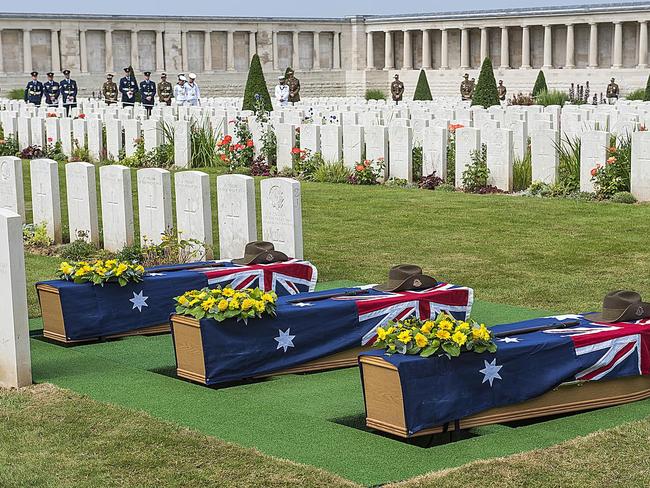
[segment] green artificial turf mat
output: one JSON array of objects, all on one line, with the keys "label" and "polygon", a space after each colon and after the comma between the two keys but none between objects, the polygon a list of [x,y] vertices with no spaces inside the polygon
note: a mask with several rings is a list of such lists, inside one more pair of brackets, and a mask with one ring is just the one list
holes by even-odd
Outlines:
[{"label": "green artificial turf mat", "polygon": [[[149,337],[139,337],[67,347],[36,340],[32,341],[34,381],[53,383],[99,400],[146,411],[153,415],[244,446],[256,448],[268,454],[320,467],[355,481],[370,485],[408,478],[431,471],[460,465],[473,460],[506,455],[551,445],[571,438],[650,415],[650,400],[539,422],[516,428],[502,425],[486,426],[473,431],[476,436],[448,444],[425,448],[371,432],[363,428],[364,409],[358,370],[354,368],[313,374],[279,376],[266,380],[220,389],[207,388],[172,377],[175,364],[171,338],[168,334]],[[547,314],[548,312],[477,302],[473,314],[476,319],[491,324],[520,320]],[[326,283],[322,288],[350,285],[351,282]],[[38,321],[34,321],[32,328],[39,328]]]}]

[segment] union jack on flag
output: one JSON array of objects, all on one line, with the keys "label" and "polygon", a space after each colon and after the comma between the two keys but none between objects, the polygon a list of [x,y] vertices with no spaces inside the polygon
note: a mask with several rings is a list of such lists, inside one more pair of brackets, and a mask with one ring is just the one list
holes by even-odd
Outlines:
[{"label": "union jack on flag", "polygon": [[434,319],[441,312],[446,312],[461,320],[465,320],[469,317],[473,302],[473,292],[471,288],[441,283],[435,287],[423,290],[412,291],[387,292],[371,290],[371,294],[360,296],[338,297],[334,300],[355,300],[357,307],[359,320],[359,324],[367,330],[362,339],[361,345],[373,344],[376,340],[377,328],[387,326],[389,322],[402,320],[412,316],[422,319]]},{"label": "union jack on flag", "polygon": [[208,269],[200,270],[208,278],[208,285],[212,287],[219,285],[224,286],[228,285],[234,289],[259,288],[265,291],[274,291],[280,296],[314,291],[317,280],[317,269],[311,262],[296,259],[292,259],[288,261],[265,264],[239,265],[232,267]]}]

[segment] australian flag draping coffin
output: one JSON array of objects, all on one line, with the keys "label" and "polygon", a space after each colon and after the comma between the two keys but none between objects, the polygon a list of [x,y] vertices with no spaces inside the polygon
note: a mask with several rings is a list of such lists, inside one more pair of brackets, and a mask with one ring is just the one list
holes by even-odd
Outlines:
[{"label": "australian flag draping coffin", "polygon": [[60,280],[40,282],[37,286],[42,312],[45,337],[62,342],[73,342],[127,334],[152,333],[169,331],[169,315],[175,311],[174,297],[189,290],[207,287],[228,286],[238,289],[258,287],[266,291],[274,291],[281,296],[313,291],[317,281],[317,268],[309,262],[294,259],[287,261],[268,264],[237,265],[227,261],[205,263],[205,267],[194,267],[188,270],[186,265],[149,267],[141,283],[130,283],[123,287],[116,283],[107,283],[103,287],[87,283],[81,284]]},{"label": "australian flag draping coffin", "polygon": [[492,423],[544,416],[618,404],[650,397],[650,319],[631,323],[593,323],[582,315],[565,315],[494,326],[491,331],[504,332],[567,320],[580,321],[578,325],[495,339],[499,350],[494,354],[477,354],[469,352],[451,360],[444,356],[425,358],[401,355],[385,356],[383,350],[365,353],[359,358],[366,405],[367,426],[405,437],[428,434],[456,428],[465,428]]},{"label": "australian flag draping coffin", "polygon": [[[172,316],[172,330],[177,363],[177,374],[181,377],[209,385],[238,381],[249,378],[292,372],[315,371],[347,366],[356,366],[359,352],[370,347],[376,337],[376,329],[392,320],[402,319],[412,315],[429,318],[444,310],[460,320],[469,316],[473,300],[473,289],[447,284],[438,284],[434,288],[417,291],[381,292],[365,287],[343,288],[279,298],[277,304],[277,316],[249,320],[247,324],[231,319],[219,323],[212,319],[199,320],[179,315]],[[316,300],[319,296],[341,293],[359,292],[361,288],[361,294]]]}]

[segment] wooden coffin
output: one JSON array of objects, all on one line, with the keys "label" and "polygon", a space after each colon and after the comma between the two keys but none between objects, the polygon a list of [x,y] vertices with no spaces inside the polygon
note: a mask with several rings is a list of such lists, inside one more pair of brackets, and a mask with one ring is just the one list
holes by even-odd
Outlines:
[{"label": "wooden coffin", "polygon": [[107,339],[141,335],[147,335],[163,333],[169,333],[170,327],[168,323],[152,326],[114,335],[80,340],[69,340],[67,337],[59,293],[58,289],[48,285],[40,284],[36,286],[41,308],[43,327],[43,335],[47,338],[62,343],[71,344],[89,342],[100,339]]},{"label": "wooden coffin", "polygon": [[[650,397],[650,376],[633,376],[604,381],[592,381],[564,383],[555,389],[540,396],[522,403],[495,408],[478,413],[460,420],[460,428],[464,429],[478,426],[574,412],[632,402]],[[360,360],[366,409],[366,425],[371,428],[405,438],[434,434],[444,431],[442,426],[425,429],[409,436],[406,425],[401,385],[397,368],[380,357],[372,356],[362,356]],[[447,430],[454,430],[454,423],[450,422]]]},{"label": "wooden coffin", "polygon": [[[177,376],[203,384],[207,384],[203,346],[201,334],[201,326],[200,321],[191,317],[179,315],[172,315],[171,320],[173,328],[173,336],[177,367]],[[312,372],[355,366],[358,364],[358,357],[361,352],[368,350],[368,348],[358,347],[328,356],[294,367],[271,373],[260,377],[265,377],[286,374]]]}]

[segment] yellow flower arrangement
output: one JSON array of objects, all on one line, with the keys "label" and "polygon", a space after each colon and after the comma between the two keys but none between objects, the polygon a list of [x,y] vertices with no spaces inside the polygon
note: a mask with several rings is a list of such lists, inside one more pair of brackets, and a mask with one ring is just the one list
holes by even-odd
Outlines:
[{"label": "yellow flower arrangement", "polygon": [[451,357],[459,356],[463,351],[472,351],[476,353],[495,352],[497,348],[490,330],[483,324],[479,324],[474,321],[460,321],[445,313],[440,313],[435,320],[428,320],[424,321],[416,318],[409,318],[403,321],[391,322],[388,328],[378,327],[377,332],[377,340],[374,345],[375,347],[385,349],[388,356],[397,353],[428,357],[438,352]]},{"label": "yellow flower arrangement", "polygon": [[176,314],[187,315],[197,319],[210,318],[220,322],[224,320],[234,318],[246,322],[251,318],[259,318],[265,315],[275,316],[277,296],[274,292],[264,292],[258,288],[253,289],[237,290],[227,288],[205,288],[201,290],[191,290],[175,298],[176,304]]},{"label": "yellow flower arrangement", "polygon": [[76,283],[89,283],[102,286],[106,283],[113,282],[119,283],[122,287],[131,282],[135,283],[143,281],[144,271],[144,267],[136,263],[125,262],[121,262],[117,260],[96,260],[91,262],[83,261],[69,263],[65,261],[61,263],[57,271],[58,277],[63,280],[72,281]]}]

